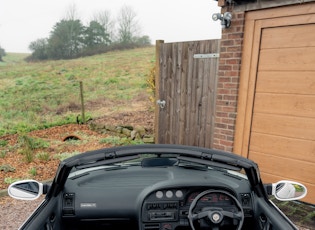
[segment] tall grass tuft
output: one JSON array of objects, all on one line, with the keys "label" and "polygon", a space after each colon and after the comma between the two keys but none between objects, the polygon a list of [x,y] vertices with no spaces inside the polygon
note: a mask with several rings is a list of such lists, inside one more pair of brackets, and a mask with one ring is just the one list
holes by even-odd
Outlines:
[{"label": "tall grass tuft", "polygon": [[26,162],[29,163],[33,162],[34,158],[34,151],[37,149],[41,148],[45,148],[49,147],[49,146],[48,142],[46,142],[40,139],[36,138],[29,137],[28,135],[23,134],[19,136],[18,141],[20,145],[20,147],[19,152],[24,155]]}]

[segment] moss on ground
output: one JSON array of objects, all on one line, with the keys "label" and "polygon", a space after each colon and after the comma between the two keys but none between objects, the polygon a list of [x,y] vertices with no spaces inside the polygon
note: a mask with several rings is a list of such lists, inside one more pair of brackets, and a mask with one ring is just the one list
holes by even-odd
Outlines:
[{"label": "moss on ground", "polygon": [[274,199],[271,200],[289,217],[290,221],[291,220],[297,225],[311,230],[315,230],[315,206],[306,203],[294,201],[288,201],[282,202],[284,201],[278,201]]}]

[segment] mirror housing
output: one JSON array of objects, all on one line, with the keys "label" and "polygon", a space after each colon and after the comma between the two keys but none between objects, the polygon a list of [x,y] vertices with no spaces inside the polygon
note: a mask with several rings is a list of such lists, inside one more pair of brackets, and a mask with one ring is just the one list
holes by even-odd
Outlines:
[{"label": "mirror housing", "polygon": [[38,198],[43,194],[44,194],[44,185],[41,183],[34,180],[21,180],[23,181],[18,181],[11,184],[8,188],[8,195],[12,197],[13,198],[23,200],[34,200]]},{"label": "mirror housing", "polygon": [[276,183],[265,185],[266,189],[268,195],[273,195],[277,200],[284,201],[290,201],[297,200],[301,199],[305,197],[307,193],[307,187],[302,184],[297,182],[286,180],[282,180]]}]

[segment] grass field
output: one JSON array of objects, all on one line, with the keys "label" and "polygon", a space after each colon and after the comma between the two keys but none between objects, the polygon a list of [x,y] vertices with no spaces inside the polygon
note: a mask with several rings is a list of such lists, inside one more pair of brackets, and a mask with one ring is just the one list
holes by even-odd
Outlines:
[{"label": "grass field", "polygon": [[86,117],[97,117],[112,112],[117,111],[137,97],[143,97],[143,100],[148,100],[148,96],[147,79],[151,69],[154,65],[155,51],[154,47],[136,49],[110,52],[105,54],[71,60],[45,61],[46,62],[28,63],[24,62],[25,54],[17,54],[9,53],[4,58],[4,62],[0,62],[0,136],[5,134],[23,132],[64,124],[76,122],[77,115],[80,115],[81,104],[80,97],[80,81],[83,85],[84,101],[86,113]]}]

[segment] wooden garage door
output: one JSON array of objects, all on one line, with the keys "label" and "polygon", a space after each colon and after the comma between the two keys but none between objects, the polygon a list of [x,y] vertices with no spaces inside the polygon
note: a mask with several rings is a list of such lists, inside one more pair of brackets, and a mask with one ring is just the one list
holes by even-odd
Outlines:
[{"label": "wooden garage door", "polygon": [[[244,155],[258,162],[264,182],[274,182],[281,179],[289,179],[301,182],[308,187],[309,193],[305,201],[315,204],[315,9],[314,4],[309,4],[307,14],[295,12],[289,7],[263,11],[270,17],[257,19],[257,15],[249,14],[246,23],[248,30],[250,24],[252,38],[251,42],[253,49],[244,48],[244,52],[251,55],[251,60],[241,66],[248,71],[247,82],[242,84],[247,86],[247,100],[239,103],[239,112],[242,108],[245,112],[241,147],[235,144],[235,151],[239,151]],[[294,9],[307,7],[296,5]],[[240,140],[240,136],[235,139]]]}]

